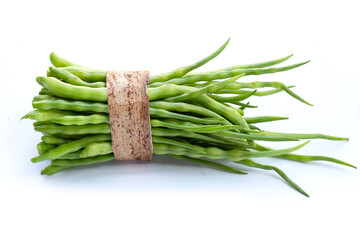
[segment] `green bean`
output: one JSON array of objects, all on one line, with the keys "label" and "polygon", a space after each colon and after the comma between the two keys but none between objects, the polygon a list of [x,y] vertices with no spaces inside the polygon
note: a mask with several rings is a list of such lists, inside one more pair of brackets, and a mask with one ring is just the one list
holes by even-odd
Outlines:
[{"label": "green bean", "polygon": [[170,145],[177,146],[192,150],[192,151],[201,153],[205,153],[204,149],[202,147],[195,145],[189,143],[184,140],[183,141],[179,141],[169,138],[165,138],[156,136],[152,136],[152,142],[155,143],[165,143]]},{"label": "green bean", "polygon": [[[240,89],[230,90],[226,89],[222,89],[217,91],[216,90],[215,94],[244,94],[251,93],[252,91]],[[257,96],[261,97],[262,96],[266,96],[278,93],[283,91],[283,89],[272,89],[274,90],[260,91],[256,91],[253,95],[253,96]],[[296,86],[288,86],[288,88],[292,88]]]},{"label": "green bean", "polygon": [[[324,156],[305,155],[289,154],[282,154],[284,155],[279,155],[274,157],[278,158],[295,161],[300,162],[321,161],[325,161],[334,163],[342,165],[351,167],[357,169],[357,167],[348,163],[335,158]],[[265,151],[272,150],[271,148],[256,144],[256,150],[261,151]]]},{"label": "green bean", "polygon": [[246,142],[242,140],[243,139],[237,141],[233,141],[221,138],[214,137],[199,133],[189,132],[183,130],[177,129],[170,129],[153,127],[151,128],[152,136],[169,137],[180,137],[192,139],[196,139],[205,142],[210,142],[220,144],[225,144],[232,145],[237,148],[242,149],[244,150],[248,148],[248,146]]},{"label": "green bean", "polygon": [[66,116],[67,115],[72,115],[75,113],[68,111],[50,110],[33,110],[35,111],[31,111],[21,118],[24,119],[29,119],[39,121],[50,121],[53,119]]},{"label": "green bean", "polygon": [[215,133],[212,135],[216,136],[229,139],[229,140],[246,139],[251,140],[270,141],[299,141],[297,140],[299,139],[295,138],[280,136],[276,136],[262,135],[257,133],[245,134],[247,133],[242,133],[227,131],[222,131],[220,132]]},{"label": "green bean", "polygon": [[56,147],[57,146],[53,144],[49,144],[44,142],[41,142],[37,144],[37,149],[39,154],[43,154],[45,152],[50,149],[52,149]]},{"label": "green bean", "polygon": [[60,68],[66,70],[77,76],[81,79],[87,82],[106,82],[106,71],[100,70],[96,70],[79,67],[73,66],[68,66],[66,67]]},{"label": "green bean", "polygon": [[349,139],[350,138],[339,137],[322,134],[316,134],[318,133],[312,134],[306,134],[288,133],[281,133],[265,131],[263,131],[257,134],[262,135],[263,135],[279,137],[286,137],[300,139],[325,139],[329,140],[348,141]]},{"label": "green bean", "polygon": [[151,108],[161,109],[163,110],[181,112],[189,113],[193,113],[204,116],[221,120],[230,124],[225,118],[218,114],[206,108],[192,104],[187,103],[177,102],[172,103],[164,101],[153,101],[149,103],[149,104]]},{"label": "green bean", "polygon": [[41,171],[41,175],[49,175],[49,176],[61,171],[66,170],[71,168],[71,166],[61,166],[53,165],[51,164]]},{"label": "green bean", "polygon": [[249,124],[260,123],[274,121],[282,120],[286,120],[289,118],[285,117],[271,116],[260,116],[256,117],[246,117],[244,118],[247,123]]},{"label": "green bean", "polygon": [[92,157],[94,156],[101,155],[105,155],[113,152],[112,143],[110,142],[97,142],[95,143],[91,143],[85,147],[85,148],[80,154],[80,158]]},{"label": "green bean", "polygon": [[241,101],[246,99],[250,97],[256,93],[258,91],[256,90],[243,94],[236,96],[227,97],[215,95],[216,94],[208,94],[211,98],[219,102],[228,102]]},{"label": "green bean", "polygon": [[50,60],[52,64],[56,67],[62,67],[73,66],[77,66],[82,67],[80,66],[75,64],[61,57],[53,52],[50,55]]},{"label": "green bean", "polygon": [[[180,124],[174,121],[164,120],[153,119],[152,121],[151,119],[151,126],[156,127],[163,127],[177,129],[181,129],[185,131],[195,132],[202,133],[213,133],[225,130],[242,128],[241,126],[235,125],[196,125]],[[185,122],[183,123],[187,123],[189,122]]]},{"label": "green bean", "polygon": [[294,55],[292,54],[285,57],[273,60],[262,62],[250,64],[241,65],[237,65],[230,67],[222,69],[219,70],[223,71],[229,71],[237,69],[250,69],[259,68],[263,68],[279,64],[287,60]]},{"label": "green bean", "polygon": [[46,95],[36,95],[35,97],[34,95],[32,102],[46,100],[59,100],[59,98],[54,97],[55,95],[54,96]]},{"label": "green bean", "polygon": [[175,69],[173,71],[156,75],[150,77],[149,82],[150,84],[156,82],[163,82],[173,78],[177,78],[181,77],[185,75],[189,72],[205,64],[216,57],[217,56],[224,50],[228,43],[230,39],[230,37],[221,47],[211,54],[203,59],[193,64]]},{"label": "green bean", "polygon": [[65,116],[52,119],[52,122],[63,125],[79,125],[94,124],[109,123],[109,116],[104,115],[100,114],[91,114],[93,115],[80,116],[82,115],[72,116]]},{"label": "green bean", "polygon": [[37,101],[32,103],[32,106],[40,110],[48,110],[52,109],[67,110],[85,112],[91,112],[108,113],[108,105],[104,103],[93,103],[80,101],[62,100],[58,99],[60,100],[47,100]]},{"label": "green bean", "polygon": [[229,71],[225,71],[209,72],[189,74],[189,75],[180,78],[176,78],[166,81],[154,83],[150,82],[150,87],[156,87],[160,86],[164,84],[174,84],[179,85],[190,84],[202,81],[209,81],[217,79],[223,79],[235,76],[241,74],[245,73],[245,75],[258,75],[285,71],[296,68],[305,64],[310,61],[299,63],[283,67],[277,68],[269,68],[261,69],[263,68],[247,69],[237,69]]},{"label": "green bean", "polygon": [[291,186],[296,190],[302,194],[308,197],[310,196],[294,182],[281,170],[278,168],[270,165],[266,165],[260,164],[248,159],[247,159],[239,162],[238,163],[251,167],[267,170],[273,170],[283,179]]},{"label": "green bean", "polygon": [[170,119],[177,119],[186,121],[199,123],[206,124],[222,123],[223,121],[220,120],[215,118],[203,118],[195,117],[190,115],[180,114],[176,113],[161,109],[158,109],[150,107],[149,110],[149,111],[151,118],[158,117]]},{"label": "green bean", "polygon": [[[249,129],[247,124],[237,110],[231,107],[229,107],[214,100],[206,95],[202,95],[193,101],[200,104],[204,107],[223,116],[231,122],[240,126],[247,130]],[[148,93],[150,101],[168,97],[179,95],[185,93],[190,90],[190,91],[194,89],[193,87],[184,86],[180,86],[169,84],[160,87],[154,88],[148,88]]]},{"label": "green bean", "polygon": [[233,101],[235,102],[229,102],[231,103],[242,107],[242,109],[249,108],[257,108],[258,106],[248,104],[247,102],[247,104],[237,101]]},{"label": "green bean", "polygon": [[37,77],[36,80],[40,85],[46,86],[51,92],[60,97],[62,97],[77,100],[85,100],[94,101],[107,102],[107,93],[106,88],[93,88],[81,86],[77,86],[66,83],[59,80],[53,77]]},{"label": "green bean", "polygon": [[247,173],[231,167],[214,162],[209,161],[201,159],[187,157],[185,156],[174,155],[170,155],[172,158],[182,160],[198,163],[206,166],[214,168],[218,170],[222,170],[227,172],[239,174],[247,174]]},{"label": "green bean", "polygon": [[57,96],[51,92],[51,91],[44,87],[39,91],[39,95],[46,95],[54,97]]},{"label": "green bean", "polygon": [[101,87],[105,87],[105,83],[103,82],[99,82],[89,83],[84,81],[75,75],[64,69],[54,67],[50,67],[49,69],[51,76],[61,79],[67,83],[79,86],[85,86],[95,88]]},{"label": "green bean", "polygon": [[[202,95],[193,101],[212,111],[216,113],[221,115],[233,123],[241,126],[245,129],[249,129],[248,128],[247,124],[241,115],[236,109],[227,106],[214,100],[206,95]],[[185,86],[180,86],[169,84],[167,84],[160,87],[154,88],[148,88],[148,93],[150,101],[156,100],[158,99],[170,97],[182,94],[197,88]]]},{"label": "green bean", "polygon": [[211,159],[226,159],[230,160],[234,162],[239,162],[243,160],[248,158],[269,157],[290,153],[296,151],[304,146],[310,142],[308,141],[304,143],[294,147],[283,149],[267,151],[250,152],[246,151],[238,150],[231,150],[227,151],[216,147],[211,147],[203,148],[206,152],[205,154],[193,152],[181,147],[165,144],[153,143],[154,149],[154,153],[159,155],[164,154],[180,155],[184,155],[197,158],[200,157],[205,157]]},{"label": "green bean", "polygon": [[80,155],[83,150],[82,148],[81,150],[80,150],[73,152],[67,154],[61,157],[57,158],[58,159],[67,159],[65,160],[77,159],[81,158]]},{"label": "green bean", "polygon": [[296,94],[287,87],[287,86],[280,82],[266,82],[254,81],[256,82],[240,83],[239,82],[233,83],[233,87],[238,89],[239,88],[255,88],[270,87],[279,88],[283,90],[296,99],[308,105],[312,106],[314,106]]},{"label": "green bean", "polygon": [[200,97],[202,94],[215,92],[217,90],[222,88],[228,84],[235,81],[241,77],[245,75],[243,74],[241,74],[234,77],[228,79],[224,81],[218,82],[211,84],[199,89],[194,88],[194,89],[183,94],[179,96],[176,96],[165,99],[165,100],[170,101],[177,102],[186,101],[186,100]]},{"label": "green bean", "polygon": [[102,134],[111,133],[110,127],[109,124],[99,124],[85,125],[75,126],[71,125],[69,126],[63,125],[49,124],[45,124],[47,125],[36,126],[34,127],[35,131],[37,131],[41,132],[45,134],[56,135],[56,134],[73,135],[95,134]]},{"label": "green bean", "polygon": [[51,160],[59,158],[69,153],[77,151],[91,143],[96,142],[106,141],[110,141],[111,139],[111,135],[109,134],[103,134],[101,135],[95,135],[87,137],[67,143],[61,145],[53,149],[46,151],[45,153],[31,159],[32,162],[38,162],[46,160]]},{"label": "green bean", "polygon": [[41,138],[44,143],[51,144],[60,145],[66,143],[70,142],[68,141],[70,140],[59,138],[60,137],[50,136],[42,136]]},{"label": "green bean", "polygon": [[68,167],[72,167],[85,165],[89,165],[98,163],[102,163],[110,161],[115,159],[114,156],[114,154],[106,154],[108,155],[103,155],[91,157],[76,159],[67,160],[65,159],[60,159],[54,160],[52,161],[52,165],[59,166]]}]

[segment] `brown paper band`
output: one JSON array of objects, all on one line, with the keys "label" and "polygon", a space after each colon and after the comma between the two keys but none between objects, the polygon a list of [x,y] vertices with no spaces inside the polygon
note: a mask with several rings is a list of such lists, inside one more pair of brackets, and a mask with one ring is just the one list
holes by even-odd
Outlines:
[{"label": "brown paper band", "polygon": [[147,94],[146,89],[149,78],[149,71],[131,71],[127,72],[117,71],[107,71],[106,78],[110,124],[111,130],[113,151],[116,160],[152,160],[153,152],[151,133],[149,105],[149,98]]}]

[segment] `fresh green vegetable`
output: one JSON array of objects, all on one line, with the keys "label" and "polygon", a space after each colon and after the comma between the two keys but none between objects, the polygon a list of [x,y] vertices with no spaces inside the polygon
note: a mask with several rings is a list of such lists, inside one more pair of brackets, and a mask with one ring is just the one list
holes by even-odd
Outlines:
[{"label": "fresh green vegetable", "polygon": [[[280,82],[264,82],[260,81],[246,82],[246,76],[276,73],[290,70],[308,63],[308,61],[281,67],[272,67],[289,59],[292,55],[268,61],[250,64],[237,65],[212,71],[193,73],[192,71],[200,67],[220,54],[228,44],[228,39],[219,49],[203,59],[192,64],[150,77],[147,91],[149,98],[153,151],[155,155],[168,155],[185,162],[191,162],[228,172],[239,174],[246,174],[245,170],[224,165],[216,161],[231,162],[251,168],[273,170],[291,186],[304,195],[309,196],[279,168],[266,164],[257,163],[249,158],[273,157],[300,162],[325,161],[352,167],[356,167],[341,160],[325,156],[307,156],[292,153],[305,146],[309,141],[284,149],[274,149],[261,145],[256,141],[297,141],[304,139],[348,140],[348,138],[337,137],[321,134],[305,134],[279,133],[262,130],[255,124],[288,119],[286,117],[270,116],[247,116],[244,112],[248,108],[258,107],[243,101],[255,96],[267,96],[284,91],[296,99],[308,105],[312,105],[292,91],[293,86],[287,86]],[[33,98],[32,106],[36,109],[22,117],[33,120],[35,130],[43,133],[42,140],[37,146],[40,156],[32,157],[31,162],[51,160],[51,164],[42,171],[42,175],[51,175],[77,166],[108,162],[114,159],[107,102],[106,71],[87,68],[73,63],[51,52],[50,57],[52,65],[45,76],[40,76],[35,79],[42,87],[38,95]],[[259,91],[260,88],[270,88],[264,91]]]}]

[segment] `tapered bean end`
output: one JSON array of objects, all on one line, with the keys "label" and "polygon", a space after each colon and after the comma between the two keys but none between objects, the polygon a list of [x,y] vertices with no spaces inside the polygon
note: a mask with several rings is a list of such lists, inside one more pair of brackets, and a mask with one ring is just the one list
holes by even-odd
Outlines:
[{"label": "tapered bean end", "polygon": [[44,87],[45,87],[44,83],[45,79],[45,77],[39,76],[37,77],[36,78],[36,82],[40,85]]}]

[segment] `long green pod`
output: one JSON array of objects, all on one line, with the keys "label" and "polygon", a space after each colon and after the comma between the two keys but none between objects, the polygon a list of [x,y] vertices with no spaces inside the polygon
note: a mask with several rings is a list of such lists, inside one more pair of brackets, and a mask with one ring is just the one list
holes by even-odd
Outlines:
[{"label": "long green pod", "polygon": [[49,76],[55,77],[59,79],[61,79],[66,82],[73,85],[90,87],[95,88],[101,87],[105,87],[105,83],[103,82],[99,82],[89,83],[85,81],[84,81],[74,74],[64,69],[53,67],[49,67],[49,70],[51,75]]},{"label": "long green pod", "polygon": [[249,124],[260,123],[274,121],[282,120],[286,120],[288,119],[287,117],[271,116],[258,116],[256,117],[244,117],[245,121]]},{"label": "long green pod", "polygon": [[66,110],[84,112],[93,112],[104,113],[108,113],[108,105],[104,103],[97,103],[80,101],[64,100],[58,99],[60,100],[46,100],[36,101],[32,103],[33,108],[35,108],[41,110],[49,110],[51,109]]},{"label": "long green pod", "polygon": [[243,83],[237,82],[232,84],[234,85],[229,87],[237,89],[240,88],[258,88],[269,87],[278,88],[283,90],[291,96],[300,101],[308,105],[313,106],[313,105],[302,98],[291,90],[284,84],[280,82],[269,82],[254,81],[254,82]]},{"label": "long green pod", "polygon": [[225,130],[238,129],[243,127],[236,125],[192,125],[179,124],[173,121],[171,122],[167,120],[163,120],[153,119],[151,121],[151,126],[156,127],[164,127],[172,129],[181,129],[185,131],[195,132],[202,133],[214,133]]},{"label": "long green pod", "polygon": [[198,133],[190,132],[178,129],[169,129],[163,128],[153,127],[151,128],[152,136],[169,137],[179,137],[189,139],[195,139],[200,141],[213,143],[231,145],[235,148],[238,149],[244,150],[248,149],[248,145],[245,141],[241,139],[241,140],[234,141],[226,139],[210,136],[207,135],[202,133]]},{"label": "long green pod", "polygon": [[82,116],[83,115],[73,116],[64,116],[56,118],[51,119],[52,122],[63,125],[81,125],[94,124],[109,123],[109,116],[101,114],[90,114],[92,115],[88,115]]},{"label": "long green pod", "polygon": [[322,139],[340,141],[348,141],[349,139],[350,138],[332,136],[328,135],[315,133],[316,134],[307,134],[289,133],[281,133],[265,131],[263,131],[258,133],[259,135],[263,135],[281,137],[286,137],[300,139]]},{"label": "long green pod", "polygon": [[187,66],[181,67],[169,72],[160,74],[153,76],[150,77],[149,82],[150,84],[156,82],[163,82],[173,78],[177,78],[181,77],[185,75],[189,72],[205,64],[216,57],[217,56],[224,50],[230,40],[230,37],[221,47],[214,52],[208,56],[193,64],[191,64]]},{"label": "long green pod", "polygon": [[280,169],[276,167],[270,165],[266,165],[260,164],[248,159],[247,159],[240,161],[237,163],[245,165],[249,167],[257,168],[265,170],[272,170],[274,171],[284,180],[291,186],[296,190],[307,197],[309,197],[309,195],[300,187],[293,181]]},{"label": "long green pod", "polygon": [[57,96],[70,99],[79,100],[97,101],[102,102],[107,102],[107,92],[106,88],[93,88],[82,86],[77,86],[63,82],[53,77],[37,77],[36,80],[39,84],[44,86]]},{"label": "long green pod", "polygon": [[89,82],[106,82],[106,71],[102,70],[97,70],[80,67],[74,66],[68,66],[66,67],[60,68],[66,70],[75,75],[84,81]]},{"label": "long green pod", "polygon": [[254,133],[248,134],[250,133],[241,133],[229,131],[220,131],[222,132],[213,133],[212,135],[220,137],[231,140],[245,139],[250,140],[269,141],[299,141],[299,139],[290,137],[278,136],[261,135],[261,134]]},{"label": "long green pod", "polygon": [[213,94],[208,94],[211,98],[219,102],[228,102],[241,101],[246,99],[250,97],[255,94],[257,90],[253,90],[255,91],[250,91],[250,92],[235,96],[225,97],[226,96],[221,96]]},{"label": "long green pod", "polygon": [[72,168],[71,166],[59,166],[51,164],[41,171],[41,175],[47,175],[49,176],[61,171],[66,170]]},{"label": "long green pod", "polygon": [[198,82],[204,81],[208,81],[233,77],[240,74],[251,75],[257,75],[274,73],[281,72],[293,69],[303,65],[310,61],[305,62],[299,63],[287,66],[276,68],[267,68],[245,69],[238,69],[227,71],[206,72],[200,73],[196,73],[186,76],[179,78],[175,78],[167,81],[161,82],[151,83],[150,86],[153,87],[157,87],[166,84],[174,84],[179,85],[192,84]]},{"label": "long green pod", "polygon": [[169,155],[173,158],[176,159],[183,160],[196,163],[210,167],[215,169],[224,171],[232,173],[241,174],[247,174],[247,173],[231,167],[221,164],[214,162],[196,158],[192,158],[184,156],[178,155]]},{"label": "long green pod", "polygon": [[217,119],[224,122],[225,125],[227,123],[230,124],[224,117],[215,112],[203,107],[196,105],[188,103],[177,102],[171,103],[173,102],[159,101],[151,101],[149,104],[150,108],[154,108],[163,110],[179,112],[185,113],[196,114],[200,116],[204,116]]},{"label": "long green pod", "polygon": [[48,150],[55,148],[58,145],[53,144],[49,144],[42,141],[43,142],[38,143],[37,146],[37,150],[39,154],[42,154]]},{"label": "long green pod", "polygon": [[[273,157],[279,155],[290,153],[300,149],[301,148],[310,142],[308,141],[304,143],[297,146],[284,149],[273,150],[269,151],[263,151],[251,152],[239,150],[225,150],[215,147],[204,147],[206,154],[190,151],[181,147],[165,144],[153,143],[154,149],[154,154],[165,154],[180,155],[184,155],[197,158],[199,157],[203,157],[211,159],[226,159],[235,162],[239,162],[245,159],[250,158],[269,157]],[[155,152],[156,148],[156,153]]]},{"label": "long green pod", "polygon": [[56,67],[62,67],[73,66],[77,66],[82,67],[78,65],[71,62],[66,59],[61,57],[53,52],[51,52],[50,56],[50,60],[52,64]]},{"label": "long green pod", "polygon": [[195,145],[193,145],[184,140],[182,141],[180,141],[169,138],[160,137],[156,136],[152,136],[152,142],[155,143],[165,143],[167,144],[176,146],[181,147],[192,150],[192,151],[201,153],[205,153],[205,151],[202,147]]},{"label": "long green pod", "polygon": [[215,92],[217,90],[222,88],[228,84],[233,82],[240,78],[241,77],[245,75],[243,74],[241,74],[234,77],[228,79],[224,81],[218,82],[211,84],[199,89],[196,89],[196,88],[181,95],[172,97],[165,99],[167,101],[176,102],[180,102],[185,101],[189,99],[192,99],[200,97],[202,94]]},{"label": "long green pod", "polygon": [[113,152],[112,143],[110,142],[98,142],[94,143],[91,143],[85,147],[85,148],[80,154],[80,158],[84,158],[91,157],[99,155],[104,155],[109,154]]},{"label": "long green pod", "polygon": [[[240,88],[238,89],[231,90],[227,89],[221,89],[216,91],[215,94],[245,94],[253,92],[254,91],[249,90],[245,90]],[[275,89],[263,91],[259,91],[257,90],[253,95],[253,96],[257,96],[259,97],[272,95],[281,92],[285,90],[277,88]],[[291,88],[296,87],[293,85],[292,86],[288,86],[286,87]]]},{"label": "long green pod", "polygon": [[71,125],[69,126],[65,125],[47,124],[43,124],[45,125],[36,126],[34,127],[35,131],[37,131],[41,132],[45,134],[54,135],[58,134],[69,135],[76,135],[95,134],[104,134],[111,133],[111,130],[109,124],[100,124],[78,125]]},{"label": "long green pod", "polygon": [[[357,169],[357,167],[341,160],[334,158],[325,156],[313,155],[307,155],[289,154],[285,154],[276,156],[274,157],[278,158],[300,162],[323,161],[330,162],[342,165],[351,167]],[[255,149],[259,151],[265,151],[274,150],[271,148],[267,147],[257,144],[256,145]]]},{"label": "long green pod", "polygon": [[155,118],[158,117],[168,119],[175,119],[192,122],[206,124],[218,124],[223,122],[224,121],[214,118],[202,118],[189,115],[176,113],[161,109],[158,109],[150,107],[149,110],[149,111],[151,118]]},{"label": "long green pod", "polygon": [[89,144],[94,142],[109,141],[111,140],[111,135],[109,134],[102,134],[100,135],[95,135],[87,137],[67,143],[61,145],[55,148],[49,150],[45,152],[45,153],[31,159],[32,162],[38,162],[46,160],[51,160],[56,159],[65,155],[69,153],[77,151],[85,147]]},{"label": "long green pod", "polygon": [[21,118],[24,119],[29,119],[39,121],[51,121],[56,118],[63,117],[69,115],[73,115],[76,113],[69,111],[50,110],[35,110],[31,111]]},{"label": "long green pod", "polygon": [[237,65],[230,67],[225,68],[219,70],[225,71],[229,71],[237,69],[246,69],[263,68],[273,66],[281,63],[287,60],[294,55],[292,54],[281,58],[280,58],[272,60],[261,62],[249,64]]},{"label": "long green pod", "polygon": [[98,163],[102,163],[110,161],[115,159],[114,154],[106,154],[108,155],[103,155],[91,157],[76,159],[67,160],[65,159],[60,159],[54,160],[52,161],[52,165],[57,166],[68,167],[72,167],[85,165],[89,165]]},{"label": "long green pod", "polygon": [[40,101],[45,100],[59,100],[59,98],[56,98],[56,95],[48,95],[44,94],[46,95],[38,95],[34,96],[32,102]]},{"label": "long green pod", "polygon": [[66,139],[59,138],[59,137],[52,136],[48,136],[44,135],[46,136],[42,136],[41,139],[44,143],[51,144],[59,145],[70,142],[70,140]]}]

